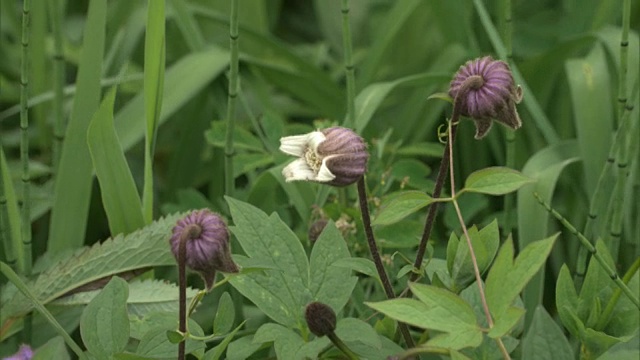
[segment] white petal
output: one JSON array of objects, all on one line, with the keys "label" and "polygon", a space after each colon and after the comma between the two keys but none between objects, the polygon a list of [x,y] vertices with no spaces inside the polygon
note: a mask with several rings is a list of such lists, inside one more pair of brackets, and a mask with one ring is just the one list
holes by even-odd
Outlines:
[{"label": "white petal", "polygon": [[316,175],[314,171],[307,165],[306,160],[302,158],[294,161],[289,164],[282,170],[282,174],[287,182],[301,180],[315,180]]},{"label": "white petal", "polygon": [[328,168],[326,164],[326,161],[332,157],[334,156],[329,156],[325,158],[324,158],[322,162],[322,164],[318,173],[316,176],[315,181],[322,182],[328,182],[334,180],[336,176],[333,174],[331,172]]},{"label": "white petal", "polygon": [[302,135],[297,135],[280,138],[280,142],[281,144],[279,150],[289,155],[300,157],[304,156],[304,152],[308,146],[315,150],[317,148],[318,144],[325,140],[325,135],[318,131],[315,131],[310,133]]}]

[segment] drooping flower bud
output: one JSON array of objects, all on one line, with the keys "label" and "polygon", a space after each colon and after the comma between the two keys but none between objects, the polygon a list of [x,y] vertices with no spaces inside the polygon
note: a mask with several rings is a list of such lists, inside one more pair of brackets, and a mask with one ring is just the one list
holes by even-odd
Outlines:
[{"label": "drooping flower bud", "polygon": [[24,344],[20,346],[18,351],[14,354],[8,357],[5,357],[4,360],[30,360],[34,357],[34,353],[31,347],[28,345]]},{"label": "drooping flower bud", "polygon": [[230,250],[228,229],[221,217],[207,209],[193,211],[178,221],[173,230],[173,234],[170,240],[171,251],[179,262],[179,249],[181,241],[186,241],[186,266],[201,275],[205,282],[208,291],[213,287],[216,271],[220,271],[228,273],[237,273],[239,269],[232,259]]},{"label": "drooping flower bud", "polygon": [[331,307],[321,302],[312,302],[307,305],[305,311],[305,318],[310,331],[315,335],[319,337],[329,335],[335,331],[337,322],[336,315]]},{"label": "drooping flower bud", "polygon": [[[515,85],[511,71],[507,63],[495,60],[487,56],[466,62],[457,72],[450,84],[449,94],[454,100],[458,96],[465,97],[459,101],[459,110],[461,115],[469,117],[475,122],[476,128],[475,138],[480,139],[486,135],[492,126],[492,119],[514,130],[522,126],[515,105],[522,100],[522,91],[520,87]],[[468,83],[473,76],[481,78],[470,87]]]},{"label": "drooping flower bud", "polygon": [[313,181],[341,187],[352,184],[362,177],[365,172],[369,155],[364,140],[352,130],[344,127],[333,127],[319,131],[315,131],[310,134],[285,137],[280,139],[281,143],[280,150],[287,154],[299,157],[284,168],[282,173],[287,182],[301,180]]}]

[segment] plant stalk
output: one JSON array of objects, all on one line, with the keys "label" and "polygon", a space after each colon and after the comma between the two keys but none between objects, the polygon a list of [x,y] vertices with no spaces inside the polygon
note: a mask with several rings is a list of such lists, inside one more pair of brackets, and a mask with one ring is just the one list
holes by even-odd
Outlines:
[{"label": "plant stalk", "polygon": [[63,9],[60,0],[52,0],[48,2],[54,43],[53,68],[54,78],[54,99],[53,106],[55,118],[53,132],[53,147],[52,170],[54,178],[57,172],[65,134],[64,107],[64,91],[65,63],[63,45],[62,25],[63,17]]},{"label": "plant stalk", "polygon": [[346,78],[347,92],[347,114],[345,126],[348,127],[355,127],[355,81],[354,66],[352,56],[352,44],[350,24],[350,7],[349,0],[343,0],[342,5],[342,22],[343,46]]},{"label": "plant stalk", "polygon": [[[394,299],[395,295],[394,291],[381,259],[381,257],[373,233],[368,206],[365,180],[363,175],[358,181],[357,186],[360,206],[363,223],[369,249],[377,271],[388,299]],[[411,337],[409,330],[406,324],[402,323],[398,323],[399,328],[404,338],[406,345],[410,348],[414,347],[415,343]]]},{"label": "plant stalk", "polygon": [[22,169],[22,197],[21,220],[21,235],[24,258],[23,265],[20,270],[23,275],[28,276],[31,272],[32,265],[31,242],[30,196],[30,186],[29,149],[29,128],[28,107],[27,103],[28,99],[29,79],[28,75],[29,67],[29,43],[30,21],[30,0],[23,0],[22,27],[22,55],[20,104],[21,102],[20,121],[21,137],[20,150]]},{"label": "plant stalk", "polygon": [[[190,230],[185,228],[179,241],[178,258],[178,272],[179,294],[179,326],[178,330],[184,335],[186,332],[186,286],[187,288],[186,279],[186,244],[190,239]],[[185,360],[185,338],[178,345],[178,360]]]},{"label": "plant stalk", "polygon": [[238,44],[239,40],[238,23],[238,0],[231,0],[230,29],[230,69],[228,90],[227,113],[227,123],[225,141],[225,192],[227,196],[233,196],[235,189],[235,182],[233,160],[235,154],[233,137],[234,131],[236,111],[236,104],[238,93]]}]

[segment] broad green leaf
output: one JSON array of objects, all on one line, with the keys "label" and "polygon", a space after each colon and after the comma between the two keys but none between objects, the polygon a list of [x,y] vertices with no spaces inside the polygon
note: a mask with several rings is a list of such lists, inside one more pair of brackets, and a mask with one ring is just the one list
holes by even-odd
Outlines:
[{"label": "broad green leaf", "polygon": [[611,143],[611,136],[603,136],[603,134],[611,134],[613,130],[613,115],[611,83],[610,73],[603,48],[600,44],[596,43],[587,56],[581,59],[570,59],[565,62],[565,69],[572,101],[573,117],[585,175],[584,179],[588,197],[594,192],[601,170],[605,163]]},{"label": "broad green leaf", "polygon": [[227,348],[226,356],[228,360],[243,360],[248,358],[263,345],[260,343],[253,343],[253,335],[242,337],[230,343]]},{"label": "broad green leaf", "polygon": [[52,338],[43,345],[39,347],[34,353],[34,355],[30,360],[48,360],[52,359],[61,360],[69,360],[70,357],[62,337],[57,336]]},{"label": "broad green leaf", "polygon": [[87,139],[93,165],[100,187],[102,200],[109,224],[111,235],[130,233],[146,225],[143,217],[141,204],[134,180],[119,142],[113,123],[113,107],[117,90],[113,87],[106,96],[100,107],[93,117],[88,129]]},{"label": "broad green leaf", "polygon": [[177,344],[183,341],[187,338],[186,334],[181,333],[177,330],[167,330],[166,333],[167,338],[171,344]]},{"label": "broad green leaf", "polygon": [[266,323],[257,330],[253,338],[253,343],[257,343],[274,342],[274,346],[277,358],[280,359],[296,359],[295,354],[305,343],[301,337],[297,333],[290,329],[278,324]]},{"label": "broad green leaf", "polygon": [[[263,312],[276,321],[286,326],[295,327],[301,320],[301,311],[310,299],[311,295],[309,290],[309,266],[306,254],[299,240],[287,225],[282,222],[276,214],[268,216],[258,209],[246,203],[227,197],[234,225],[230,228],[245,252],[251,258],[259,258],[268,260],[275,269],[252,273],[245,276],[232,277],[231,284],[260,308]],[[304,299],[305,295],[310,298]]]},{"label": "broad green leaf", "polygon": [[393,81],[377,83],[372,84],[363,89],[356,97],[355,102],[356,113],[355,124],[355,128],[358,133],[362,133],[378,108],[389,94],[393,90],[398,87],[407,86],[422,86],[439,83],[449,80],[449,76],[444,74],[422,73],[401,78]]},{"label": "broad green leaf", "polygon": [[636,334],[633,338],[628,341],[619,343],[613,346],[597,358],[597,360],[637,360],[640,356],[640,335]]},{"label": "broad green leaf", "polygon": [[145,152],[143,204],[145,223],[151,223],[153,216],[153,173],[152,161],[155,148],[156,135],[162,106],[165,69],[165,1],[150,1],[148,5],[145,39],[144,58],[144,96],[146,121],[145,144]]},{"label": "broad green leaf", "polygon": [[364,258],[356,257],[358,258],[345,258],[337,260],[333,265],[333,266],[345,268],[374,278],[379,280],[379,275],[376,269],[375,265],[372,260]]},{"label": "broad green leaf", "polygon": [[565,263],[560,270],[556,284],[556,308],[557,306],[559,316],[563,324],[572,335],[579,336],[579,328],[585,326],[576,324],[574,319],[578,319],[577,313],[579,300],[568,266]]},{"label": "broad green leaf", "polygon": [[384,199],[381,205],[381,209],[377,214],[372,224],[373,226],[382,225],[389,225],[397,222],[419,210],[433,202],[432,198],[423,192],[419,191],[403,191],[391,194]]},{"label": "broad green leaf", "polygon": [[118,277],[113,277],[100,293],[89,303],[83,312],[80,324],[80,330],[84,344],[93,355],[100,359],[107,359],[111,356],[124,350],[125,347],[129,340],[130,329],[128,316],[126,307],[126,303],[128,296],[128,284],[122,279]]},{"label": "broad green leaf", "polygon": [[105,39],[107,8],[107,0],[97,0],[90,2],[84,30],[82,53],[78,69],[77,82],[77,91],[73,103],[73,107],[67,127],[55,183],[55,197],[51,214],[50,227],[47,247],[48,251],[57,252],[67,249],[79,248],[84,243],[92,184],[92,167],[88,149],[86,134],[89,123],[100,102],[100,82]]},{"label": "broad green leaf", "polygon": [[[178,327],[178,318],[173,314],[169,314],[157,313],[156,321],[141,338],[137,349],[135,353],[148,359],[173,359],[177,358],[178,352],[178,345],[171,343],[167,337],[167,330],[176,330]],[[191,339],[186,339],[185,350],[186,354],[194,353],[199,359],[203,356],[206,345],[204,342]],[[188,319],[187,328],[192,335],[203,337],[204,333],[201,327],[193,319]]]},{"label": "broad green leaf", "polygon": [[500,317],[514,301],[529,281],[545,263],[557,236],[557,234],[546,239],[532,243],[521,251],[517,258],[513,261],[513,247],[511,239],[507,240],[502,246],[494,264],[490,270],[486,280],[486,289],[487,303],[494,317]]},{"label": "broad green leaf", "polygon": [[509,333],[517,324],[525,313],[524,309],[519,307],[511,306],[499,317],[494,319],[494,325],[489,332],[488,336],[492,338],[499,338],[503,337]]},{"label": "broad green leaf", "polygon": [[[577,142],[573,139],[550,146],[539,151],[529,158],[522,171],[527,176],[536,180],[535,184],[530,184],[520,189],[517,196],[518,240],[520,250],[531,243],[547,236],[549,231],[549,219],[550,215],[538,202],[532,194],[536,191],[546,203],[551,203],[556,184],[561,173],[567,166],[579,160],[579,152]],[[525,316],[527,327],[530,323],[537,306],[542,303],[544,284],[544,268],[529,282],[523,293],[523,298],[527,312]]]},{"label": "broad green leaf", "polygon": [[392,166],[390,173],[391,173],[391,178],[395,178],[396,181],[401,184],[402,187],[408,187],[421,190],[423,189],[432,188],[433,181],[427,178],[431,172],[431,169],[421,161],[409,158],[411,159],[402,159],[396,160]]},{"label": "broad green leaf", "polygon": [[216,311],[216,315],[214,319],[213,330],[214,334],[220,334],[220,335],[228,333],[232,328],[235,316],[234,307],[230,294],[226,292],[222,294],[219,300],[218,307]]},{"label": "broad green leaf", "polygon": [[544,360],[548,359],[569,360],[576,359],[571,346],[563,331],[556,323],[541,305],[536,310],[531,324],[522,342],[522,348],[523,360]]},{"label": "broad green leaf", "polygon": [[424,219],[418,219],[414,220],[405,218],[404,220],[389,225],[374,227],[374,233],[376,241],[380,246],[386,249],[409,248],[415,248],[419,243],[424,227]]},{"label": "broad green leaf", "polygon": [[239,325],[230,333],[217,345],[213,348],[206,352],[203,358],[205,360],[216,360],[220,359],[223,353],[226,349],[237,333],[245,324],[246,320]]},{"label": "broad green leaf", "polygon": [[[236,126],[234,129],[234,148],[258,152],[265,152],[264,147],[259,138],[258,138],[250,132],[243,128]],[[225,147],[225,137],[227,125],[225,121],[213,121],[211,124],[211,128],[205,132],[205,137],[208,143],[216,147],[223,148]]]},{"label": "broad green leaf", "polygon": [[[127,271],[156,266],[164,266],[175,265],[175,259],[171,253],[168,244],[172,229],[180,215],[172,215],[161,219],[147,226],[128,235],[119,235],[100,244],[78,250],[70,257],[60,261],[28,283],[33,292],[39,301],[46,304],[72,290],[96,280]],[[32,309],[31,303],[20,293],[14,293],[13,297],[2,297],[0,319],[2,324],[8,317],[18,317],[24,315]],[[4,285],[2,292],[9,291],[14,285]]]},{"label": "broad green leaf", "polygon": [[[497,221],[495,219],[491,223],[479,231],[475,226],[471,227],[468,231],[476,258],[477,264],[482,275],[488,268],[496,254],[500,243],[500,239]],[[462,237],[459,241],[450,273],[452,281],[451,286],[451,290],[457,293],[461,291],[475,280],[475,272],[471,258],[468,244],[466,238]]]},{"label": "broad green leaf", "polygon": [[489,167],[474,172],[467,177],[464,188],[459,193],[466,191],[494,195],[502,195],[510,193],[517,190],[527,183],[534,181],[516,170],[504,167]]},{"label": "broad green leaf", "polygon": [[[602,267],[599,262],[594,259],[589,264],[579,296],[578,315],[588,328],[594,328],[598,320],[601,311],[599,311],[590,316],[590,312],[596,307],[596,303],[602,304],[606,304],[613,293],[614,283]],[[600,238],[595,244],[596,250],[605,260],[612,269],[616,269],[610,254],[608,248]]]},{"label": "broad green leaf", "polygon": [[310,271],[311,275],[309,280],[310,290],[314,301],[319,301],[329,305],[335,312],[340,312],[344,306],[349,300],[357,281],[357,277],[353,276],[351,270],[337,265],[338,261],[346,261],[351,259],[347,245],[340,232],[336,227],[333,221],[329,221],[314,245],[310,257]]},{"label": "broad green leaf", "polygon": [[470,346],[478,346],[482,341],[482,332],[476,323],[476,318],[472,308],[462,299],[447,290],[428,285],[414,284],[410,285],[411,291],[421,300],[407,299],[398,299],[366,304],[375,310],[402,322],[426,329],[431,329],[444,332],[446,334],[439,335],[430,340],[427,344],[455,349],[459,349]]},{"label": "broad green leaf", "polygon": [[346,343],[359,342],[376,349],[381,349],[382,345],[379,336],[373,328],[367,323],[361,320],[354,318],[345,318],[338,321],[335,332],[338,337]]}]

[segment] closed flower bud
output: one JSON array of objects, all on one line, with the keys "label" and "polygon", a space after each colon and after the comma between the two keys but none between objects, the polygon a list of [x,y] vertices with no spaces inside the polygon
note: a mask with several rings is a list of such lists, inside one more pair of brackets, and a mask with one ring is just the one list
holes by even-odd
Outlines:
[{"label": "closed flower bud", "polygon": [[365,172],[369,155],[364,140],[352,130],[344,127],[333,127],[319,131],[315,131],[310,134],[285,137],[280,139],[281,144],[280,149],[284,153],[299,157],[285,167],[282,172],[287,182],[301,180],[313,181],[336,186],[344,186],[352,184],[362,177]]},{"label": "closed flower bud", "polygon": [[[511,71],[507,63],[494,60],[488,56],[467,62],[458,70],[450,84],[449,95],[454,99],[458,96],[465,97],[458,102],[460,114],[469,117],[475,122],[476,128],[475,138],[480,139],[486,135],[492,126],[492,119],[514,130],[522,126],[515,105],[522,100],[522,92],[520,87],[515,85]],[[464,86],[469,86],[468,81],[474,77],[479,77],[478,81],[471,86],[463,90]]]},{"label": "closed flower bud", "polygon": [[335,313],[331,307],[321,302],[312,302],[306,306],[305,313],[305,318],[310,331],[315,335],[319,337],[329,335],[335,331],[337,321]]},{"label": "closed flower bud", "polygon": [[232,259],[230,250],[228,229],[221,217],[207,209],[194,211],[178,221],[174,228],[170,243],[172,252],[179,262],[179,250],[181,241],[186,241],[186,266],[201,275],[205,282],[208,291],[213,287],[216,271],[220,271],[228,273],[237,273],[239,269]]}]

